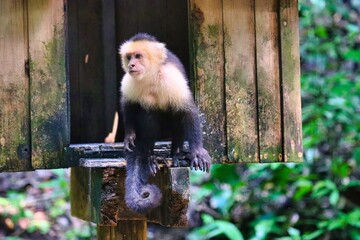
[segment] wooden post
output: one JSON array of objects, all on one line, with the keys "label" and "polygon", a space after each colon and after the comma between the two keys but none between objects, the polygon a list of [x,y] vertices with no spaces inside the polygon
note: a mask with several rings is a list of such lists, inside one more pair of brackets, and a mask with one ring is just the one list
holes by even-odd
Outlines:
[{"label": "wooden post", "polygon": [[98,240],[146,240],[147,238],[147,224],[146,220],[120,220],[117,225],[118,226],[111,227],[113,226],[98,226],[97,229],[97,236]]},{"label": "wooden post", "polygon": [[[71,145],[68,154],[69,159],[79,159],[79,167],[72,168],[71,173],[71,205],[72,215],[86,221],[90,221],[98,225],[99,235],[99,239],[142,239],[140,236],[146,237],[146,221],[158,223],[164,226],[171,227],[179,227],[187,225],[187,209],[189,201],[189,167],[166,168],[162,168],[150,181],[158,186],[163,194],[162,204],[147,215],[136,214],[128,209],[124,201],[125,170],[126,162],[122,157],[123,151],[123,143],[116,143],[114,144],[82,144]],[[154,151],[157,156],[168,159],[170,152],[170,142],[157,142]],[[128,226],[131,229],[124,229]],[[185,149],[189,146],[185,145]]]}]

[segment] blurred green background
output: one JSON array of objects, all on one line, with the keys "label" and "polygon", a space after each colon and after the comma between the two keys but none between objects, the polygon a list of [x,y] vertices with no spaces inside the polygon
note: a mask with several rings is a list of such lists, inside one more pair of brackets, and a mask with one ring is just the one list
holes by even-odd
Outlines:
[{"label": "blurred green background", "polygon": [[[221,165],[213,166],[210,175],[193,172],[189,229],[175,230],[149,226],[149,240],[171,233],[170,239],[231,239],[235,240],[248,239],[306,240],[317,239],[360,239],[360,28],[360,0],[299,0],[302,103],[303,129],[303,142],[305,153],[305,162],[301,164],[263,164]],[[71,217],[69,213],[68,170],[55,170],[30,173],[0,173],[0,239],[95,239],[96,231],[94,226]]]}]

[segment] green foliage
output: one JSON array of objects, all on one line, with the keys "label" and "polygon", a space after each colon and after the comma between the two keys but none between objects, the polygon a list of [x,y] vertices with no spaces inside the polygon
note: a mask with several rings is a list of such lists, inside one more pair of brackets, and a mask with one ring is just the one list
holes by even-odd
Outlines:
[{"label": "green foliage", "polygon": [[233,166],[213,166],[210,176],[197,175],[192,182],[203,186],[193,193],[193,201],[199,212],[205,212],[212,217],[210,223],[203,217],[203,225],[193,230],[189,239],[232,239],[225,234],[211,235],[212,232],[218,233],[213,223],[217,221],[225,221],[238,228],[244,239],[273,239],[282,240],[299,239],[303,240],[320,239],[360,239],[360,93],[360,28],[358,22],[360,18],[360,1],[354,0],[347,1],[333,0],[299,0],[300,20],[302,87],[303,142],[305,153],[305,162],[301,164],[252,164]]},{"label": "green foliage", "polygon": [[189,240],[204,240],[209,239],[223,235],[227,237],[228,239],[233,240],[242,240],[244,239],[241,233],[237,227],[233,224],[230,222],[222,220],[216,220],[212,217],[208,215],[204,214],[202,217],[204,224],[203,226],[197,229],[191,234],[188,237]]},{"label": "green foliage", "polygon": [[[21,185],[14,184],[13,189],[9,188],[0,198],[0,227],[6,229],[7,235],[6,240],[29,239],[53,239],[54,235],[62,239],[62,235],[68,239],[90,239],[94,234],[95,228],[88,224],[82,224],[79,222],[75,228],[71,225],[69,198],[70,200],[68,181],[69,177],[64,169],[57,169],[45,174],[44,177],[39,176],[34,172],[32,182],[26,188],[22,188]],[[15,179],[21,179],[15,175],[22,173],[10,173],[8,181],[11,182]],[[0,231],[0,239],[2,236],[2,231]]]}]

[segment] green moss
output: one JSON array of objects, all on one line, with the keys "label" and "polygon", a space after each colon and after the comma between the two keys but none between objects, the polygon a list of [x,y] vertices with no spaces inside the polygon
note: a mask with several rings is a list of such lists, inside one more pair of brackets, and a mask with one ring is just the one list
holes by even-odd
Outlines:
[{"label": "green moss", "polygon": [[208,25],[208,36],[211,38],[215,38],[215,39],[219,37],[219,26],[217,25]]},{"label": "green moss", "polygon": [[64,34],[61,23],[59,26],[54,26],[53,33],[53,38],[46,42],[44,42],[42,47],[43,57],[36,60],[32,59],[31,64],[31,76],[32,80],[31,91],[31,105],[32,117],[31,122],[32,126],[33,164],[34,168],[53,168],[61,166],[64,149],[69,143],[69,133],[67,111],[67,87],[65,71],[65,49]]}]

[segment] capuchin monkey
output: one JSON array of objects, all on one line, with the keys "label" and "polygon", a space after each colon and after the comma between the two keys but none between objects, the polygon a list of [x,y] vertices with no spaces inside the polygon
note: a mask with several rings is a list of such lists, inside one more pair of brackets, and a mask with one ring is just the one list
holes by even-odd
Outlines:
[{"label": "capuchin monkey", "polygon": [[153,150],[155,142],[164,136],[169,135],[172,139],[171,153],[174,166],[178,166],[178,160],[183,157],[181,151],[185,140],[189,142],[190,155],[190,167],[208,172],[211,164],[211,159],[208,153],[203,147],[202,133],[198,110],[194,102],[188,83],[183,65],[177,57],[165,47],[164,43],[158,42],[156,38],[146,33],[138,33],[120,46],[120,52],[124,74],[121,86],[121,109],[124,123],[125,135],[124,142],[125,158],[127,159],[125,201],[128,207],[135,212],[143,214],[160,205],[162,196],[159,188],[149,183],[149,176],[155,174],[159,168]]}]

